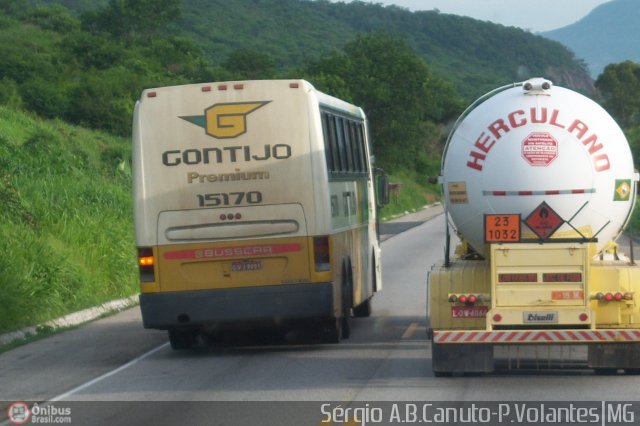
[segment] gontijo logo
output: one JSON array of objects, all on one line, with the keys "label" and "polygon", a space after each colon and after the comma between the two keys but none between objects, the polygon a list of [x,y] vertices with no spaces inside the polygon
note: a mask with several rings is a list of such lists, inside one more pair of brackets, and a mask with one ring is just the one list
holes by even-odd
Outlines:
[{"label": "gontijo logo", "polygon": [[204,128],[207,135],[220,139],[224,139],[235,138],[247,132],[247,116],[254,111],[267,104],[272,101],[256,101],[258,102],[236,103],[223,103],[215,104],[205,110],[204,116],[184,116],[178,117],[191,123]]}]

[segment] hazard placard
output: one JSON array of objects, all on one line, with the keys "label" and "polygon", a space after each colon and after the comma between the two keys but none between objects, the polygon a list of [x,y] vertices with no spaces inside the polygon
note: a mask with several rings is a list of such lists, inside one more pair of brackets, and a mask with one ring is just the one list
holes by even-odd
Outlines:
[{"label": "hazard placard", "polygon": [[485,240],[486,243],[496,243],[519,242],[521,238],[521,216],[518,214],[488,214],[484,216]]},{"label": "hazard placard", "polygon": [[543,202],[526,218],[525,223],[540,239],[545,240],[549,238],[565,221],[545,202]]},{"label": "hazard placard", "polygon": [[551,134],[544,132],[535,132],[530,134],[522,141],[522,156],[531,166],[547,166],[558,157],[558,144]]}]

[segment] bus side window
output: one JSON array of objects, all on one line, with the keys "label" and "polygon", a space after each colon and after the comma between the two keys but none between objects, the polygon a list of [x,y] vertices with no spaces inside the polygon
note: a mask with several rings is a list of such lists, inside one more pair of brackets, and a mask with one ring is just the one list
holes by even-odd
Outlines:
[{"label": "bus side window", "polygon": [[326,161],[327,165],[327,170],[331,173],[334,169],[334,164],[332,156],[333,156],[333,151],[331,145],[331,140],[330,135],[331,133],[329,125],[329,117],[327,113],[323,112],[321,116],[324,141]]},{"label": "bus side window", "polygon": [[354,142],[351,136],[350,128],[351,126],[351,120],[344,119],[344,128],[345,146],[347,165],[347,172],[353,172],[356,170],[353,152],[353,148]]},{"label": "bus side window", "polygon": [[339,150],[340,172],[347,172],[348,170],[347,158],[346,149],[346,144],[343,126],[343,119],[340,117],[334,117],[336,124],[336,129],[338,145]]},{"label": "bus side window", "polygon": [[339,154],[334,117],[330,115],[327,115],[328,131],[329,142],[332,160],[332,166],[330,170],[332,173],[339,172],[340,168]]},{"label": "bus side window", "polygon": [[365,146],[366,142],[365,140],[364,129],[363,123],[359,122],[357,126],[357,135],[359,150],[361,154],[360,160],[362,165],[362,172],[368,172],[368,162],[366,157],[367,153]]},{"label": "bus side window", "polygon": [[353,172],[359,173],[363,171],[361,165],[361,155],[359,151],[359,143],[356,129],[357,123],[353,121],[349,121],[350,142],[353,158]]}]

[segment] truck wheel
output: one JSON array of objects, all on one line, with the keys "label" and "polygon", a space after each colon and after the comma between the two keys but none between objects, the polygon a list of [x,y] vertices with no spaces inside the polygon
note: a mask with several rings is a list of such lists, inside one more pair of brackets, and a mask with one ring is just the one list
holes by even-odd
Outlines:
[{"label": "truck wheel", "polygon": [[169,330],[168,332],[170,344],[173,350],[180,350],[189,349],[195,345],[196,341],[196,333],[192,330]]}]

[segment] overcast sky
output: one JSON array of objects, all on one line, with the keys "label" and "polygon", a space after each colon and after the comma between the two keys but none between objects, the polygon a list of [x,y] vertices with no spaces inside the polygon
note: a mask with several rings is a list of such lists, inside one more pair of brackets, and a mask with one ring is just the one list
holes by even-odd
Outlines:
[{"label": "overcast sky", "polygon": [[612,0],[375,0],[374,3],[393,4],[413,10],[430,10],[437,9],[444,13],[468,16],[476,19],[490,21],[508,26],[516,26],[533,32],[546,31],[569,25],[581,19],[597,6]]}]

